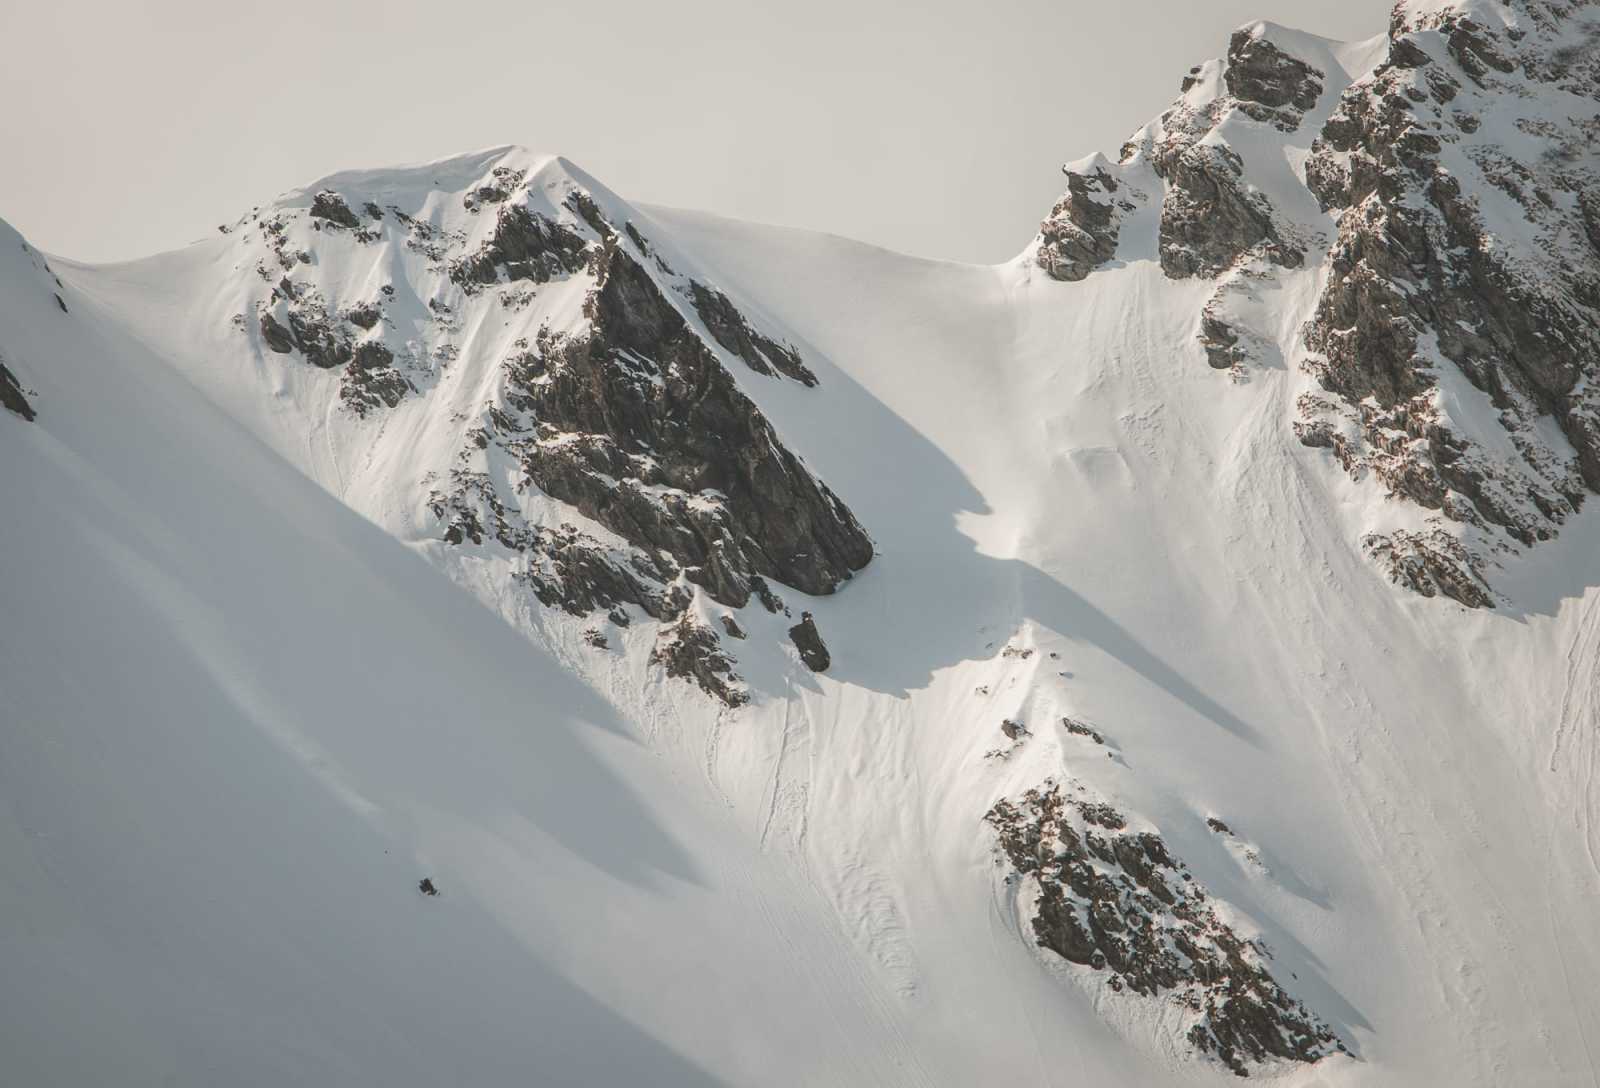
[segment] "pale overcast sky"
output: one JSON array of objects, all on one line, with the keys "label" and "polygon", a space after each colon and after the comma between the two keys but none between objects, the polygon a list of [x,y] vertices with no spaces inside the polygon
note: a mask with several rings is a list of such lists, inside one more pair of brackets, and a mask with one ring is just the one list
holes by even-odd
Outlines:
[{"label": "pale overcast sky", "polygon": [[992,263],[1020,251],[1060,190],[1058,163],[1098,150],[1113,154],[1127,134],[1167,106],[1190,65],[1224,52],[1231,28],[1259,17],[1336,38],[1365,38],[1385,30],[1389,0],[1162,0],[875,3],[868,0],[684,0],[680,2],[369,0],[257,0],[0,0],[0,147],[0,214],[46,251],[90,261],[126,258],[180,246],[279,193],[340,169],[422,160],[507,142],[565,155],[628,198],[843,234],[919,255]]}]

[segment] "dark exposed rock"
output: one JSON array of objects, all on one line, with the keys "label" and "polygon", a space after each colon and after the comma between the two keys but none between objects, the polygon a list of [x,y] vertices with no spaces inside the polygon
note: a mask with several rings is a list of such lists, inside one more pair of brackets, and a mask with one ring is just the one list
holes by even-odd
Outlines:
[{"label": "dark exposed rock", "polygon": [[542,605],[560,608],[576,617],[606,609],[626,627],[626,614],[618,606],[633,603],[654,619],[666,621],[678,616],[689,603],[689,593],[673,583],[679,573],[676,567],[639,549],[624,555],[568,524],[555,529],[528,527],[517,512],[504,504],[486,474],[453,470],[448,491],[434,489],[428,500],[430,511],[445,526],[443,537],[448,544],[482,546],[488,539],[527,557],[529,566],[514,578],[531,589]]},{"label": "dark exposed rock", "polygon": [[803,612],[800,623],[791,627],[789,633],[800,654],[802,661],[812,672],[819,673],[826,671],[831,663],[831,657],[821,637],[810,612]]},{"label": "dark exposed rock", "polygon": [[[600,201],[577,185],[527,188],[525,171],[497,166],[461,199],[479,218],[468,231],[412,214],[396,205],[355,204],[405,232],[404,244],[469,296],[496,284],[492,299],[456,299],[446,288],[423,293],[429,314],[413,334],[405,311],[384,312],[397,292],[388,284],[377,299],[323,299],[318,271],[296,244],[306,225],[287,211],[259,217],[260,238],[277,261],[258,260],[258,272],[273,292],[256,306],[261,335],[268,348],[325,369],[342,369],[338,396],[354,415],[394,407],[414,391],[431,389],[460,348],[453,341],[490,304],[515,312],[534,299],[536,285],[578,277],[589,287],[579,319],[555,330],[546,324],[513,342],[497,381],[465,426],[454,464],[427,471],[428,502],[444,542],[456,547],[511,551],[512,579],[545,605],[582,617],[601,610],[625,626],[631,605],[670,628],[657,651],[670,675],[687,677],[732,704],[745,698],[713,633],[684,620],[698,588],[719,605],[738,609],[756,595],[770,611],[787,613],[774,588],[779,581],[808,594],[830,594],[873,557],[871,542],[852,514],[787,446],[738,383],[723,351],[759,372],[816,384],[798,351],[743,315],[725,293],[673,271],[634,222],[618,230]],[[312,229],[345,228],[346,197],[329,192],[315,198]],[[564,502],[599,526],[588,531],[536,523]],[[403,352],[383,341],[391,327],[406,340]],[[530,507],[520,496],[536,492],[554,501]],[[719,629],[741,638],[743,631],[730,615]]]},{"label": "dark exposed rock", "polygon": [[333,369],[350,361],[353,353],[349,339],[334,329],[324,313],[291,307],[288,314],[289,326],[295,345],[310,364],[322,369]]},{"label": "dark exposed rock", "polygon": [[393,354],[380,340],[362,341],[355,349],[352,358],[353,369],[364,370],[375,370],[388,367],[392,364]]},{"label": "dark exposed rock", "polygon": [[1112,197],[1119,185],[1107,170],[1099,168],[1085,175],[1063,166],[1067,179],[1067,192],[1053,208],[1041,227],[1037,262],[1054,280],[1081,281],[1095,268],[1113,258],[1116,252],[1119,229],[1119,208]]},{"label": "dark exposed rock", "polygon": [[[1217,277],[1253,256],[1284,267],[1298,267],[1304,260],[1304,244],[1280,230],[1267,197],[1247,181],[1240,156],[1218,133],[1218,125],[1235,112],[1291,132],[1322,94],[1322,73],[1287,53],[1252,28],[1234,34],[1223,76],[1224,92],[1210,96],[1192,94],[1203,69],[1195,69],[1183,83],[1184,97],[1122,148],[1121,167],[1132,168],[1142,156],[1164,183],[1159,231],[1159,253],[1162,269],[1170,278]],[[1101,169],[1089,175],[1069,172],[1068,191],[1043,228],[1039,261],[1055,278],[1080,279],[1115,251],[1118,212],[1138,205],[1111,198],[1110,176]]]},{"label": "dark exposed rock", "polygon": [[[1493,603],[1482,582],[1484,553],[1547,539],[1600,483],[1600,368],[1600,255],[1592,244],[1586,194],[1600,172],[1592,129],[1530,104],[1520,138],[1544,144],[1542,157],[1462,138],[1478,130],[1473,103],[1530,100],[1551,93],[1600,97],[1600,50],[1565,54],[1564,8],[1537,0],[1519,0],[1516,8],[1531,33],[1482,26],[1453,9],[1417,15],[1397,9],[1387,61],[1347,91],[1314,146],[1305,173],[1322,206],[1340,213],[1327,284],[1305,331],[1314,375],[1331,398],[1303,400],[1300,441],[1330,449],[1353,476],[1372,471],[1392,495],[1438,513],[1433,530],[1368,538],[1367,549],[1400,585],[1481,607]],[[1466,430],[1440,410],[1441,366],[1454,368],[1482,393],[1522,460],[1509,461],[1484,449],[1495,437]],[[1478,193],[1492,185],[1525,217],[1508,235],[1486,219]],[[1551,445],[1543,435],[1547,418],[1562,430],[1574,453]],[[1502,90],[1495,80],[1518,69],[1530,81]]]},{"label": "dark exposed rock", "polygon": [[779,372],[807,386],[816,386],[817,379],[792,347],[781,345],[752,328],[743,316],[725,295],[696,281],[690,281],[691,298],[701,319],[718,344],[744,361],[752,370],[765,375]]},{"label": "dark exposed rock", "polygon": [[470,211],[476,212],[483,204],[497,204],[505,202],[522,185],[527,173],[504,166],[497,166],[491,171],[490,180],[467,194],[463,199],[464,206]]},{"label": "dark exposed rock", "polygon": [[848,510],[784,447],[767,422],[647,273],[626,251],[609,244],[593,254],[597,288],[585,305],[592,329],[586,336],[546,338],[540,345],[546,374],[510,391],[540,422],[537,438],[510,442],[532,483],[641,547],[668,554],[719,603],[741,608],[751,596],[751,575],[771,576],[811,594],[828,594],[871,558],[871,543]]},{"label": "dark exposed rock", "polygon": [[614,234],[612,226],[591,196],[582,190],[573,190],[563,202],[563,206],[571,210],[602,238],[607,238]]},{"label": "dark exposed rock", "polygon": [[340,194],[329,190],[323,190],[314,195],[309,214],[313,218],[346,228],[357,229],[361,227],[361,223]]},{"label": "dark exposed rock", "polygon": [[498,282],[502,273],[508,281],[526,280],[544,284],[556,276],[576,272],[583,266],[586,241],[570,228],[521,204],[505,204],[498,209],[494,234],[475,253],[451,262],[449,272],[450,279],[468,290]]},{"label": "dark exposed rock", "polygon": [[439,892],[431,878],[425,877],[419,881],[418,888],[419,892],[425,896],[432,897],[438,896]]},{"label": "dark exposed rock", "polygon": [[765,580],[759,576],[755,576],[750,579],[751,588],[765,609],[770,613],[775,614],[781,612],[788,616],[788,611],[782,600],[771,588]]},{"label": "dark exposed rock", "polygon": [[360,303],[346,311],[345,315],[348,321],[361,328],[369,330],[375,327],[381,318],[381,310],[373,303]]},{"label": "dark exposed rock", "polygon": [[1062,726],[1071,734],[1085,737],[1090,739],[1097,744],[1104,745],[1104,738],[1098,731],[1086,723],[1070,717],[1062,717]]},{"label": "dark exposed rock", "polygon": [[1206,821],[1207,825],[1214,832],[1225,835],[1232,834],[1231,829],[1225,822],[1218,818],[1214,817],[1208,817]]},{"label": "dark exposed rock", "polygon": [[360,343],[356,346],[340,387],[341,400],[358,415],[365,416],[368,412],[381,406],[391,408],[397,406],[407,393],[414,391],[411,383],[393,367],[393,354],[381,341],[369,340]]},{"label": "dark exposed rock", "polygon": [[53,296],[58,305],[58,306],[62,313],[69,313],[68,307],[66,305],[64,300],[61,295],[58,293]]},{"label": "dark exposed rock", "polygon": [[272,313],[264,311],[260,318],[260,330],[267,345],[273,352],[281,354],[291,353],[295,346],[294,338],[288,329],[278,322]]},{"label": "dark exposed rock", "polygon": [[663,629],[652,659],[664,666],[669,676],[693,678],[705,692],[714,696],[730,707],[735,707],[748,703],[749,697],[733,668],[733,661],[721,650],[719,637],[710,628],[696,623],[691,614],[685,613],[674,625]]},{"label": "dark exposed rock", "polygon": [[582,638],[585,644],[593,648],[605,650],[609,648],[609,644],[605,635],[596,628],[587,628],[582,633]]},{"label": "dark exposed rock", "polygon": [[1171,854],[1159,834],[1126,830],[1126,820],[1107,804],[1072,799],[1052,780],[1014,800],[999,800],[985,817],[998,833],[999,845],[1018,877],[1029,878],[1037,891],[1032,926],[1037,944],[1067,960],[1109,974],[1108,985],[1149,997],[1172,993],[1195,1015],[1186,1037],[1201,1052],[1215,1055],[1236,1074],[1247,1075],[1250,1063],[1273,1058],[1312,1062],[1344,1048],[1332,1031],[1278,984],[1268,970],[1269,955],[1256,943],[1242,937],[1219,916],[1207,894]]},{"label": "dark exposed rock", "polygon": [[1157,168],[1168,181],[1159,227],[1159,250],[1162,269],[1169,277],[1217,276],[1259,246],[1273,263],[1297,268],[1303,261],[1303,253],[1280,239],[1268,200],[1244,181],[1241,158],[1227,145],[1197,142],[1157,161]]},{"label": "dark exposed rock", "polygon": [[1208,309],[1202,314],[1199,338],[1204,349],[1210,366],[1217,369],[1227,369],[1244,360],[1244,353],[1239,346],[1239,337],[1233,328]]},{"label": "dark exposed rock", "polygon": [[732,614],[727,614],[720,617],[725,631],[730,637],[736,638],[742,640],[747,637],[744,631]]},{"label": "dark exposed rock", "polygon": [[679,587],[661,585],[670,575],[641,551],[620,561],[598,542],[565,526],[561,532],[540,531],[531,541],[522,542],[538,559],[539,566],[522,578],[534,591],[541,603],[549,607],[559,607],[577,616],[603,609],[611,609],[613,618],[620,613],[615,606],[625,603],[637,605],[654,619],[665,621],[681,612],[688,605],[689,595]]},{"label": "dark exposed rock", "polygon": [[1250,28],[1240,28],[1231,38],[1224,78],[1229,92],[1238,102],[1239,107],[1256,120],[1269,122],[1289,131],[1298,127],[1304,112],[1314,108],[1322,92],[1323,73],[1295,57],[1290,56]]},{"label": "dark exposed rock", "polygon": [[1468,607],[1492,607],[1493,599],[1478,573],[1472,558],[1456,538],[1445,532],[1415,533],[1398,530],[1388,534],[1369,534],[1363,541],[1364,548],[1395,583],[1427,597],[1441,594]]},{"label": "dark exposed rock", "polygon": [[0,406],[21,417],[25,420],[31,421],[36,418],[36,413],[23,393],[21,384],[15,375],[0,361]]}]

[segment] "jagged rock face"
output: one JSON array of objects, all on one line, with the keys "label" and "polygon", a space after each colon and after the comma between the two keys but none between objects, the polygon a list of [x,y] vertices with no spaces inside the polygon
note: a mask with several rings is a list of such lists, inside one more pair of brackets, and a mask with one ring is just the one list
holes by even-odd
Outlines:
[{"label": "jagged rock face", "polygon": [[1240,346],[1240,338],[1233,328],[1225,321],[1216,315],[1212,307],[1202,312],[1200,339],[1209,363],[1213,368],[1227,370],[1244,360],[1244,353]]},{"label": "jagged rock face", "polygon": [[1171,278],[1214,277],[1230,269],[1247,254],[1260,248],[1275,263],[1295,268],[1304,259],[1300,251],[1282,242],[1273,220],[1271,204],[1264,195],[1247,186],[1240,157],[1224,144],[1195,143],[1179,148],[1175,146],[1155,159],[1157,170],[1168,183],[1160,221],[1160,260],[1163,271]]},{"label": "jagged rock face", "polygon": [[[1493,5],[1399,4],[1385,55],[1375,69],[1346,87],[1320,129],[1308,129],[1329,77],[1260,25],[1235,32],[1225,61],[1199,66],[1185,80],[1183,98],[1130,141],[1103,181],[1077,178],[1041,233],[1037,262],[1058,279],[1078,279],[1103,265],[1119,224],[1103,192],[1133,195],[1151,172],[1162,186],[1157,248],[1162,269],[1172,279],[1215,278],[1216,290],[1196,318],[1195,339],[1206,362],[1240,381],[1253,356],[1278,335],[1251,318],[1255,285],[1289,274],[1314,253],[1327,273],[1295,351],[1320,388],[1300,396],[1294,432],[1303,445],[1326,449],[1344,470],[1414,508],[1412,525],[1360,534],[1362,548],[1399,586],[1477,607],[1495,603],[1487,578],[1498,557],[1549,538],[1600,484],[1600,389],[1592,375],[1600,349],[1600,6],[1561,0],[1507,0]],[[1251,180],[1252,170],[1273,168],[1239,154],[1267,136],[1290,146],[1305,149],[1304,184],[1325,215],[1277,210]]]},{"label": "jagged rock face", "polygon": [[[1164,184],[1158,239],[1161,267],[1171,278],[1217,277],[1255,256],[1284,267],[1298,267],[1304,259],[1304,245],[1281,231],[1269,200],[1248,181],[1238,154],[1215,131],[1235,109],[1253,119],[1292,132],[1321,95],[1323,74],[1301,60],[1290,57],[1260,35],[1259,28],[1245,28],[1235,34],[1216,94],[1197,90],[1203,68],[1196,68],[1183,83],[1184,95],[1161,118],[1124,145],[1118,165],[1081,170],[1067,167],[1068,191],[1041,226],[1036,262],[1055,279],[1076,282],[1111,259],[1116,250],[1121,216],[1146,199],[1134,180],[1144,165]],[[1116,196],[1121,185],[1127,195]]]},{"label": "jagged rock face", "polygon": [[720,639],[712,629],[697,622],[686,612],[675,624],[663,629],[654,654],[655,660],[663,666],[669,676],[694,680],[704,692],[719,699],[729,707],[737,707],[749,701],[749,695],[737,673],[733,670],[734,662],[721,649]]},{"label": "jagged rock face", "polygon": [[1186,1037],[1202,1053],[1213,1054],[1239,1075],[1248,1075],[1250,1063],[1272,1058],[1312,1062],[1344,1048],[1332,1032],[1276,981],[1266,967],[1271,957],[1258,943],[1242,937],[1219,917],[1212,901],[1156,833],[1131,831],[1123,814],[1104,802],[1071,797],[1053,780],[1016,798],[998,801],[986,816],[1017,879],[1036,891],[1031,925],[1038,945],[1074,963],[1108,974],[1108,986],[1150,997],[1173,997],[1193,1018]]},{"label": "jagged rock face", "polygon": [[21,384],[15,375],[0,361],[0,406],[28,421],[36,419],[36,414],[23,392]]},{"label": "jagged rock face", "polygon": [[1231,38],[1224,77],[1228,91],[1241,109],[1254,119],[1271,123],[1287,131],[1298,128],[1305,112],[1314,108],[1323,90],[1323,74],[1300,59],[1290,56],[1251,28],[1240,28]]},{"label": "jagged rock face", "polygon": [[587,335],[548,341],[535,378],[513,385],[517,403],[537,421],[537,435],[511,442],[531,482],[648,551],[670,555],[688,578],[721,603],[740,608],[750,600],[752,575],[768,576],[812,594],[829,593],[871,558],[871,543],[848,510],[783,446],[765,419],[629,251],[610,241],[591,255],[597,287],[585,307],[591,326]]},{"label": "jagged rock face", "polygon": [[319,292],[309,284],[297,284],[286,274],[273,289],[269,298],[258,305],[258,326],[263,343],[275,354],[299,354],[309,365],[326,370],[341,370],[339,396],[342,403],[359,417],[379,408],[395,406],[414,386],[395,366],[395,353],[381,341],[382,332],[375,331],[381,320],[381,310],[373,303],[359,303],[346,312],[342,320],[331,312]]},{"label": "jagged rock face", "polygon": [[1119,203],[1113,198],[1119,184],[1108,169],[1097,168],[1087,174],[1063,166],[1067,179],[1067,193],[1055,206],[1041,228],[1037,259],[1039,265],[1054,279],[1070,282],[1081,280],[1097,267],[1114,258],[1117,247],[1120,214],[1134,206],[1126,201]]},{"label": "jagged rock face", "polygon": [[338,193],[325,190],[315,194],[309,213],[312,218],[324,220],[335,225],[357,230],[361,225],[360,221]]},{"label": "jagged rock face", "polygon": [[742,359],[752,370],[765,375],[780,373],[807,386],[816,386],[817,379],[793,348],[778,343],[754,329],[724,294],[697,282],[690,282],[691,298],[698,314],[710,333],[723,348]]},{"label": "jagged rock face", "polygon": [[[1493,603],[1481,577],[1494,553],[1548,538],[1600,483],[1600,415],[1593,380],[1600,354],[1600,252],[1594,218],[1600,191],[1600,12],[1593,5],[1520,1],[1499,7],[1505,22],[1483,26],[1456,9],[1415,15],[1397,8],[1386,62],[1347,90],[1316,144],[1306,169],[1308,185],[1339,222],[1327,284],[1305,333],[1316,378],[1330,396],[1302,400],[1301,441],[1332,449],[1346,469],[1358,477],[1370,471],[1394,495],[1437,513],[1438,531],[1368,540],[1402,583],[1475,606]],[[1496,457],[1494,426],[1503,429],[1520,458]],[[1458,406],[1470,397],[1482,405],[1478,420]],[[1550,442],[1548,421],[1553,421],[1567,441]]]},{"label": "jagged rock face", "polygon": [[1232,36],[1222,75],[1222,92],[1208,98],[1194,90],[1196,75],[1185,80],[1183,96],[1156,124],[1124,148],[1123,161],[1143,152],[1166,185],[1160,220],[1159,250],[1162,269],[1170,278],[1218,277],[1254,254],[1283,267],[1297,267],[1303,262],[1303,248],[1280,231],[1271,203],[1246,177],[1241,158],[1217,130],[1233,110],[1284,131],[1294,131],[1321,95],[1323,73],[1285,53],[1263,36],[1260,27],[1242,28]]},{"label": "jagged rock face", "polygon": [[469,290],[500,282],[502,274],[507,282],[523,280],[545,283],[558,276],[574,273],[583,267],[586,242],[579,234],[544,215],[532,213],[522,205],[512,204],[499,208],[495,231],[489,240],[473,254],[451,263],[450,278]]},{"label": "jagged rock face", "polygon": [[[415,397],[429,398],[458,364],[462,331],[511,328],[525,310],[528,333],[475,363],[493,376],[470,413],[459,411],[466,432],[453,460],[427,473],[425,503],[442,540],[458,548],[503,548],[515,555],[512,578],[544,604],[579,616],[603,610],[625,625],[630,605],[673,628],[656,659],[726,702],[738,691],[714,632],[679,622],[698,592],[727,607],[743,608],[754,594],[770,609],[782,609],[766,578],[810,594],[830,594],[873,557],[871,541],[852,514],[785,444],[726,365],[734,358],[758,376],[815,386],[819,380],[794,347],[762,329],[716,286],[677,271],[639,225],[559,171],[522,169],[502,161],[442,210],[433,194],[422,207],[381,204],[366,193],[322,189],[303,212],[288,206],[247,218],[235,231],[271,292],[254,304],[255,322],[241,319],[265,352],[338,374],[338,400],[353,418],[380,417]],[[322,267],[398,268],[373,243],[421,257],[427,271],[356,296]],[[371,284],[367,272],[347,282]]]}]

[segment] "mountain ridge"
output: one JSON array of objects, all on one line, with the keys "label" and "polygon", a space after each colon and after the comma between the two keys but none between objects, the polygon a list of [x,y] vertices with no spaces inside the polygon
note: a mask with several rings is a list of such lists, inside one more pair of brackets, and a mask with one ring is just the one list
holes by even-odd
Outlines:
[{"label": "mountain ridge", "polygon": [[[1362,219],[1319,200],[1359,175],[1363,104],[1493,47],[1461,14],[1553,12],[1554,6],[1407,6],[1386,38],[1342,47],[1262,23],[1245,24],[1122,155],[1069,163],[1067,194],[1016,260],[990,267],[918,260],[843,239],[627,202],[560,158],[499,147],[398,171],[343,171],[254,211],[195,248],[100,269],[9,251],[0,350],[38,419],[0,418],[10,509],[48,511],[38,530],[14,520],[3,543],[40,588],[9,578],[1,673],[30,717],[5,736],[16,808],[6,858],[48,858],[69,890],[97,886],[98,854],[48,839],[94,796],[56,730],[114,747],[147,791],[242,834],[255,826],[203,786],[207,764],[247,793],[270,858],[258,874],[288,926],[129,832],[128,857],[157,856],[172,918],[129,891],[110,898],[171,951],[215,906],[217,928],[281,950],[274,986],[306,985],[322,930],[342,931],[341,867],[358,869],[363,905],[486,1025],[461,1048],[417,999],[292,1025],[304,1049],[273,1059],[267,1035],[208,1051],[211,1069],[318,1078],[400,1023],[409,1041],[369,1070],[467,1069],[487,1079],[544,1055],[556,1079],[605,1079],[660,1065],[665,1080],[960,1084],[998,1077],[1210,1084],[1245,1073],[1312,1085],[1576,1076],[1596,1004],[1573,979],[1600,960],[1586,905],[1595,888],[1595,510],[1574,506],[1555,539],[1492,554],[1497,567],[1412,550],[1396,533],[1463,532],[1374,469],[1354,474],[1317,430],[1302,404],[1328,380],[1306,339],[1334,338],[1332,253],[1376,244]],[[143,673],[217,679],[233,701],[190,716],[135,684],[118,641],[85,640],[80,662],[95,697],[73,702],[47,663],[71,655],[75,614],[155,632]],[[272,790],[343,804],[375,837],[312,852],[319,918],[294,910],[292,852],[317,834],[273,810]],[[544,974],[532,1001],[542,1011],[587,996],[569,1029],[520,1040],[497,1004]],[[479,941],[489,917],[513,937],[499,958],[537,971],[453,967],[429,942]],[[411,996],[431,989],[377,970],[394,949],[366,942],[335,981],[345,1002],[372,976]],[[151,970],[225,989],[204,958],[156,957],[111,973],[123,993]],[[112,523],[142,557],[99,567],[83,539],[113,492]],[[1493,417],[1462,433],[1506,473],[1524,456]],[[70,1008],[82,999],[42,959],[12,951],[19,975]],[[236,740],[260,735],[290,754],[252,787]],[[779,520],[752,517],[762,462],[780,467]],[[200,1064],[140,1055],[146,1079],[200,1080]],[[113,483],[89,489],[53,464],[108,465]],[[1383,68],[1418,33],[1430,63]],[[15,1036],[29,1072],[61,1057]],[[138,797],[118,792],[124,810],[177,834]],[[629,1025],[616,1056],[595,1048],[613,1020]],[[174,608],[190,566],[203,609]],[[115,933],[119,920],[82,909],[85,931]],[[70,589],[78,569],[93,570],[91,608]],[[357,544],[318,543],[329,515]],[[388,601],[369,630],[362,594]],[[695,416],[707,396],[734,418]],[[48,900],[21,897],[37,926]]]}]

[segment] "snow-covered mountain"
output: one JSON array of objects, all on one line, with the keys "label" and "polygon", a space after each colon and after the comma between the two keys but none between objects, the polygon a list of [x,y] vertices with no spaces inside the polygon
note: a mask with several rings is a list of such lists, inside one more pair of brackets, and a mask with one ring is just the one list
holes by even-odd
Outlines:
[{"label": "snow-covered mountain", "polygon": [[1600,467],[1591,378],[1600,378],[1600,6],[1525,0],[1407,0],[1374,40],[1340,44],[1265,23],[1243,27],[1117,155],[1069,163],[1064,196],[1018,259],[992,268],[916,260],[834,237],[631,203],[566,161],[504,147],[426,165],[334,175],[262,206],[187,249],[110,267],[45,256],[0,226],[0,493],[5,502],[0,638],[0,1051],[17,1083],[851,1083],[1220,1083],[1238,1074],[1302,1084],[1587,1084],[1600,1020],[1596,764],[1600,756]]}]

